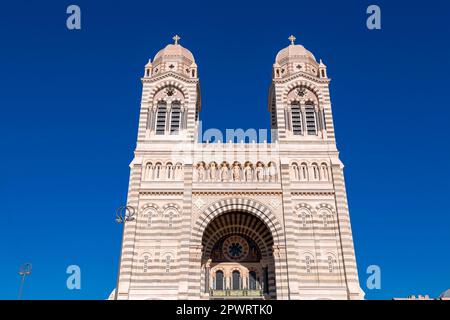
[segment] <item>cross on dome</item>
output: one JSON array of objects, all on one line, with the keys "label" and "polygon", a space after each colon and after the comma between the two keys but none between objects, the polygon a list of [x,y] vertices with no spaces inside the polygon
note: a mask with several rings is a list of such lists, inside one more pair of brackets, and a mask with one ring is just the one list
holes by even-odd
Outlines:
[{"label": "cross on dome", "polygon": [[174,44],[177,45],[178,45],[178,42],[181,38],[177,35],[175,35],[172,39],[174,40]]},{"label": "cross on dome", "polygon": [[291,42],[291,46],[292,44],[293,46],[296,39],[296,37],[292,35],[288,38]]}]

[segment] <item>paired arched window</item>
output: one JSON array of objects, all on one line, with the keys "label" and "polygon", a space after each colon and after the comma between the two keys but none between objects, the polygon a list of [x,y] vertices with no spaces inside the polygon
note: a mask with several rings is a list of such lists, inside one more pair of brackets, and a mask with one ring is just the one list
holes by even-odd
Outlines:
[{"label": "paired arched window", "polygon": [[308,135],[317,135],[317,122],[315,109],[314,105],[310,103],[305,106],[305,114],[306,130]]},{"label": "paired arched window", "polygon": [[166,255],[165,260],[165,272],[168,273],[170,272],[171,267],[172,259],[170,255]]},{"label": "paired arched window", "polygon": [[295,101],[291,103],[290,114],[290,128],[293,135],[303,135],[314,136],[318,134],[318,117],[314,103],[310,102],[300,105],[299,101]]},{"label": "paired arched window", "polygon": [[154,209],[150,209],[147,214],[148,214],[147,219],[147,227],[153,227],[151,226],[155,223],[157,216],[157,211]]},{"label": "paired arched window", "polygon": [[335,258],[331,255],[328,255],[327,259],[328,265],[328,269],[329,273],[333,273],[334,272],[336,267],[335,266],[336,262]]},{"label": "paired arched window", "polygon": [[147,253],[142,256],[142,271],[145,273],[147,273],[149,270],[151,262],[151,258],[150,254],[147,254]]},{"label": "paired arched window", "polygon": [[156,128],[155,131],[157,135],[164,135],[165,133],[166,124],[167,110],[167,106],[165,102],[159,102],[157,108],[156,124]]},{"label": "paired arched window", "polygon": [[155,120],[154,119],[155,127],[154,125],[156,135],[175,134],[179,134],[179,133],[183,126],[183,114],[181,105],[181,101],[173,101],[170,108],[165,101],[160,101],[157,105]]},{"label": "paired arched window", "polygon": [[176,101],[172,103],[171,115],[170,126],[170,134],[178,134],[180,129],[181,117],[181,107],[180,102]]},{"label": "paired arched window", "polygon": [[305,271],[306,273],[310,273],[312,272],[314,260],[313,259],[310,255],[305,255],[304,259],[304,263]]},{"label": "paired arched window", "polygon": [[174,219],[174,213],[171,211],[169,211],[168,216],[168,227],[171,228],[173,227]]},{"label": "paired arched window", "polygon": [[237,290],[241,289],[241,276],[239,271],[236,270],[232,272],[232,290]]},{"label": "paired arched window", "polygon": [[215,289],[218,290],[224,290],[224,275],[223,271],[219,270],[215,272]]},{"label": "paired arched window", "polygon": [[314,162],[311,166],[312,174],[312,180],[318,181],[319,180],[320,180],[319,168],[317,164],[315,163]]},{"label": "paired arched window", "polygon": [[300,215],[299,215],[301,227],[302,229],[306,229],[310,227],[311,223],[311,216],[310,212],[305,209],[301,212],[300,211]]},{"label": "paired arched window", "polygon": [[252,290],[256,290],[257,288],[257,276],[255,271],[250,271],[249,274],[249,289]]},{"label": "paired arched window", "polygon": [[300,107],[300,103],[294,102],[291,107],[291,115],[292,131],[294,135],[302,135],[303,133],[302,119],[302,115]]}]

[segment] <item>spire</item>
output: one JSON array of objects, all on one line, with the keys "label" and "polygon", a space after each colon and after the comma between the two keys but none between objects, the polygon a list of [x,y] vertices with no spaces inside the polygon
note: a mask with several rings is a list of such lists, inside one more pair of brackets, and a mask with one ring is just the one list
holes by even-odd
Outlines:
[{"label": "spire", "polygon": [[178,45],[178,42],[181,38],[177,35],[175,35],[172,39],[174,40],[174,44],[177,45]]},{"label": "spire", "polygon": [[291,45],[294,45],[295,43],[296,37],[292,35],[288,38],[291,42]]}]

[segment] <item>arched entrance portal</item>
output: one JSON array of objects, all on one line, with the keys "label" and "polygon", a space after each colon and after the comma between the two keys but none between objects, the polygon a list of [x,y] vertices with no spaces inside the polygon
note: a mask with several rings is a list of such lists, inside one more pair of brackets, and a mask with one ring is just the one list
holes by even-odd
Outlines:
[{"label": "arched entrance portal", "polygon": [[204,292],[214,299],[232,298],[267,299],[276,297],[273,250],[274,241],[271,232],[265,223],[253,214],[239,211],[224,212],[211,220],[204,231],[202,239],[202,263]]}]

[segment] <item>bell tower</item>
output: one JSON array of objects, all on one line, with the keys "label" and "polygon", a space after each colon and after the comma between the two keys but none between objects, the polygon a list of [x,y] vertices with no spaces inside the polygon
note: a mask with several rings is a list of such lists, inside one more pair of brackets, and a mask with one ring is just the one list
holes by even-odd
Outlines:
[{"label": "bell tower", "polygon": [[271,117],[272,140],[278,142],[279,146],[284,218],[285,224],[289,287],[292,299],[315,299],[321,296],[333,296],[339,299],[362,299],[364,294],[359,285],[345,185],[343,167],[336,145],[329,89],[330,80],[327,75],[326,67],[322,60],[318,62],[312,53],[299,44],[295,44],[296,39],[292,34],[289,38],[290,44],[277,53],[272,69],[272,80],[269,90],[268,107]]},{"label": "bell tower", "polygon": [[180,37],[176,34],[173,38],[174,43],[168,45],[157,53],[153,60],[148,62],[145,67],[144,74],[142,78],[143,88],[138,138],[138,145],[145,145],[152,141],[178,142],[183,141],[192,141],[196,139],[198,115],[201,109],[200,88],[196,65],[194,57],[190,51],[179,44]]},{"label": "bell tower", "polygon": [[278,52],[272,70],[272,83],[269,90],[269,100],[268,105],[271,116],[271,125],[273,137],[281,143],[296,143],[329,144],[334,142],[334,134],[328,88],[330,80],[327,76],[326,67],[321,60],[317,62],[313,54],[301,45],[295,43],[296,38],[292,34],[289,38],[290,45]]},{"label": "bell tower", "polygon": [[[197,67],[193,54],[187,49],[180,45],[180,36],[174,35],[174,44],[169,44],[155,55],[145,66],[142,81],[142,92],[136,149],[130,167],[130,176],[127,203],[136,213],[136,218],[125,223],[118,282],[115,299],[139,299],[144,298],[161,299],[187,298],[188,280],[184,275],[189,273],[189,251],[192,197],[192,159],[190,147],[197,143],[198,118],[201,108],[200,87]],[[139,280],[146,279],[141,285]]]}]

